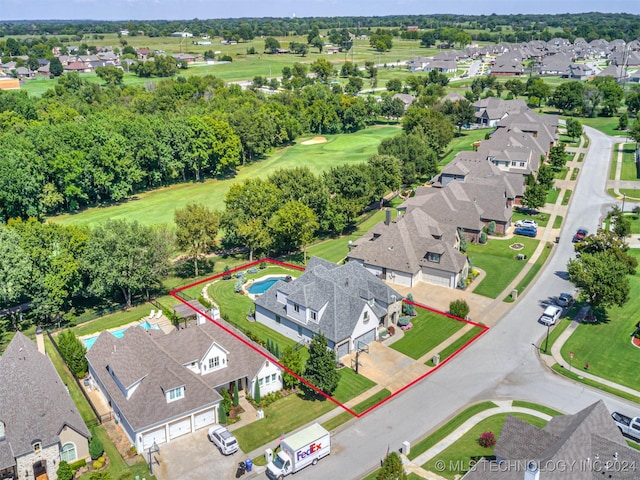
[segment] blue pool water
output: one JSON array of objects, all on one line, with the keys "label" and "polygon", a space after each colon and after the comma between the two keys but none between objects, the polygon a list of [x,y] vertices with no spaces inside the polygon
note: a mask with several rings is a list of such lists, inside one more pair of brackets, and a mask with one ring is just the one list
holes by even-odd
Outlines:
[{"label": "blue pool water", "polygon": [[267,279],[255,282],[249,286],[247,290],[250,294],[257,295],[263,294],[266,291],[278,281],[284,281],[286,277],[274,277]]},{"label": "blue pool water", "polygon": [[[160,329],[159,325],[155,324],[151,324],[146,320],[138,325],[147,330],[152,330]],[[97,339],[98,335],[91,337],[82,340],[88,351],[91,348]],[[109,332],[116,338],[122,338],[127,327],[113,331]]]}]

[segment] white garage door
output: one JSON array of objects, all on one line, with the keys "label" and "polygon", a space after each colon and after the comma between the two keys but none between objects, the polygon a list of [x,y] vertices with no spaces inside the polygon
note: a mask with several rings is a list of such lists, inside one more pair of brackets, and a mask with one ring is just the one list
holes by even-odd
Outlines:
[{"label": "white garage door", "polygon": [[145,450],[152,446],[154,442],[159,445],[166,442],[166,431],[164,427],[159,428],[159,429],[143,434],[143,447]]},{"label": "white garage door", "polygon": [[194,428],[197,429],[207,426],[214,423],[214,409],[209,410],[196,414],[194,418]]},{"label": "white garage door", "polygon": [[190,416],[184,419],[169,425],[169,438],[173,439],[180,436],[191,433],[191,423]]},{"label": "white garage door", "polygon": [[444,275],[442,276],[430,273],[423,272],[422,277],[424,282],[436,285],[444,286],[449,287],[450,285],[450,275]]}]

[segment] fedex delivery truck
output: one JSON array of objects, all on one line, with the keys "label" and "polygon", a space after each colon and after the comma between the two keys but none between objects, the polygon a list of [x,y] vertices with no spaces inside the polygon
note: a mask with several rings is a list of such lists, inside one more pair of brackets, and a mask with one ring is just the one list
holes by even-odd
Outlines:
[{"label": "fedex delivery truck", "polygon": [[279,452],[267,466],[266,472],[268,477],[272,480],[281,480],[284,476],[296,472],[310,464],[315,465],[320,459],[330,454],[330,433],[317,423],[312,425],[296,433],[281,440]]}]

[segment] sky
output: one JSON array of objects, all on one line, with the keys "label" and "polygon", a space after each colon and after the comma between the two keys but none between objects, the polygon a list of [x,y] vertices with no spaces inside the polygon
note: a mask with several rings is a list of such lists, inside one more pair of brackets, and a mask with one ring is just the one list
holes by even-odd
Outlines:
[{"label": "sky", "polygon": [[444,13],[477,15],[484,14],[539,13],[544,14],[594,12],[640,14],[640,0],[456,0],[452,2],[442,2],[435,0],[231,0],[0,0],[0,22],[6,20],[76,20],[81,19],[104,20],[179,20],[242,17],[296,17],[359,16],[380,16],[400,14],[440,14]]}]

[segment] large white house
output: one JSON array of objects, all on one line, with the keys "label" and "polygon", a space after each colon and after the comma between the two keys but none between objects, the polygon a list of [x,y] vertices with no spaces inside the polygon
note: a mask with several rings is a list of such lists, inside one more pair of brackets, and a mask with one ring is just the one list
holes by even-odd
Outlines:
[{"label": "large white house", "polygon": [[101,391],[132,443],[140,451],[147,449],[154,443],[162,444],[220,421],[218,412],[222,390],[230,390],[236,382],[248,395],[253,395],[258,384],[262,396],[282,389],[281,371],[257,345],[255,350],[211,322],[203,322],[165,335],[159,330],[145,330],[139,327],[129,327],[119,339],[107,332],[102,332],[87,354],[90,374],[97,387]]}]

